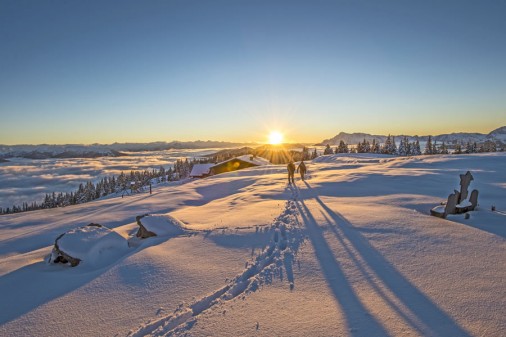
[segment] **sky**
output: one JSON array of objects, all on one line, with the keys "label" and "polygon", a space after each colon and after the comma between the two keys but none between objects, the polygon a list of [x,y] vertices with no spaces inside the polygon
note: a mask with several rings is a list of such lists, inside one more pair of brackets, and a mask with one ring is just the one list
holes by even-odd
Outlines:
[{"label": "sky", "polygon": [[212,140],[243,142],[265,142],[271,130],[279,130],[290,142],[317,142],[343,132],[425,135],[458,132],[489,132],[506,124],[506,1],[405,1],[396,0],[310,1],[46,1],[0,0],[0,144],[48,144]]}]

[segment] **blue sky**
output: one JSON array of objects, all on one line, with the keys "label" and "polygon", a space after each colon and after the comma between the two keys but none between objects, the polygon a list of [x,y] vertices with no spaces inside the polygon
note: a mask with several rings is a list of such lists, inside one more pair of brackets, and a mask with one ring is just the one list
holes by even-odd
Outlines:
[{"label": "blue sky", "polygon": [[208,1],[10,1],[0,0],[0,144],[41,143],[97,143],[185,140],[265,141],[270,130],[279,129],[288,141],[317,142],[343,131],[382,134],[435,134],[461,131],[485,133],[506,124],[506,1],[500,1]]}]

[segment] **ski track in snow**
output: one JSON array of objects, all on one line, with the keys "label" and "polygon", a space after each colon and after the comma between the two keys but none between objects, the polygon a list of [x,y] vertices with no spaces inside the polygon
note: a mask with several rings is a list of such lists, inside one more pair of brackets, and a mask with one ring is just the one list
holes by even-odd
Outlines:
[{"label": "ski track in snow", "polygon": [[216,305],[224,303],[242,295],[246,295],[257,290],[265,284],[270,284],[274,276],[284,267],[291,291],[294,287],[294,281],[292,265],[295,261],[295,257],[305,238],[301,225],[297,217],[298,213],[297,199],[299,195],[298,189],[288,186],[292,194],[292,199],[287,201],[283,212],[275,219],[270,228],[272,234],[271,239],[266,248],[250,262],[246,262],[246,269],[234,278],[226,285],[210,294],[199,299],[188,305],[181,304],[173,313],[141,325],[136,331],[132,330],[128,333],[127,337],[156,336],[171,336],[182,333],[191,329],[202,312],[212,309]]}]

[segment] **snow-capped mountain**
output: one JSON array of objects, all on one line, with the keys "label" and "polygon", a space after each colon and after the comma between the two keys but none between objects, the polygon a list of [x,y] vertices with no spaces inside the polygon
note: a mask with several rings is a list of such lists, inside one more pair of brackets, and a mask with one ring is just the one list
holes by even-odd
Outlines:
[{"label": "snow-capped mountain", "polygon": [[63,158],[86,158],[109,157],[114,157],[123,156],[124,154],[120,152],[101,145],[48,145],[45,144],[41,145],[14,145],[12,146],[0,145],[0,157],[7,158],[11,158],[16,157],[32,159]]},{"label": "snow-capped mountain", "polygon": [[125,155],[122,151],[134,152],[167,150],[172,149],[194,149],[236,147],[243,144],[236,143],[213,141],[199,141],[185,142],[176,141],[168,142],[134,143],[116,143],[107,145],[101,144],[82,145],[78,144],[52,145],[45,144],[37,145],[0,145],[0,158],[9,158],[16,157],[34,159],[59,158],[85,158],[108,157],[116,157]]},{"label": "snow-capped mountain", "polygon": [[496,140],[498,140],[502,142],[502,143],[506,143],[506,126],[504,126],[494,130],[487,135],[487,139]]},{"label": "snow-capped mountain", "polygon": [[[493,141],[500,144],[502,143],[506,143],[506,125],[490,132],[489,134],[473,133],[466,133],[462,132],[458,133],[444,134],[432,136],[433,141],[442,142],[449,144],[454,144],[479,143],[487,141]],[[365,133],[352,133],[340,132],[339,134],[332,138],[324,140],[316,145],[338,145],[341,140],[348,144],[357,144],[365,139],[370,142],[374,139],[378,142],[382,143],[386,140],[387,136],[383,135],[373,135]],[[398,139],[407,136],[410,141],[414,141],[417,137],[418,136],[400,135],[393,136]],[[419,141],[426,141],[430,136],[427,135],[418,137]]]},{"label": "snow-capped mountain", "polygon": [[433,137],[433,140],[439,142],[444,142],[448,144],[459,144],[474,143],[474,142],[478,143],[482,142],[486,140],[487,135],[478,133],[464,133],[460,133],[442,134]]},{"label": "snow-capped mountain", "polygon": [[316,145],[327,145],[325,144],[334,145],[338,145],[341,140],[348,144],[357,144],[365,140],[371,142],[375,139],[381,143],[386,140],[387,136],[379,135],[373,135],[365,133],[352,133],[340,132],[339,134],[332,138],[324,140]]}]

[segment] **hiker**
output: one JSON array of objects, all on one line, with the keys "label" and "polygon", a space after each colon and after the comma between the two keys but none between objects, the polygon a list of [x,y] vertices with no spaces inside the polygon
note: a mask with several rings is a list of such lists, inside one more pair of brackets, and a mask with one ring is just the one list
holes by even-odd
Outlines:
[{"label": "hiker", "polygon": [[290,161],[287,166],[288,174],[288,183],[294,183],[294,180],[295,166],[293,162],[294,161]]},{"label": "hiker", "polygon": [[303,182],[304,180],[304,176],[307,170],[305,163],[304,164],[303,159],[298,166],[297,168],[297,172],[300,172],[300,175]]}]

